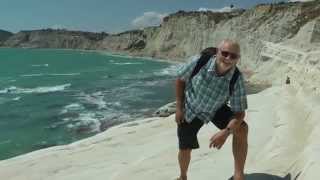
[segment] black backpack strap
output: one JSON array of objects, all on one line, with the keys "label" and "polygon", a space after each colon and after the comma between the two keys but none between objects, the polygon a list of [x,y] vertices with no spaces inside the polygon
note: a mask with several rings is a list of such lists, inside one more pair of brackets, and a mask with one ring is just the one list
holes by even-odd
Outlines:
[{"label": "black backpack strap", "polygon": [[240,74],[240,72],[238,68],[236,67],[235,66],[235,70],[231,79],[229,86],[229,95],[231,96],[234,90],[234,87],[237,80]]},{"label": "black backpack strap", "polygon": [[190,80],[200,71],[203,66],[207,64],[207,63],[211,57],[212,56],[202,55],[197,62],[197,63],[194,69],[193,70],[193,71],[190,77]]},{"label": "black backpack strap", "polygon": [[[197,63],[190,77],[190,80],[199,72],[204,65],[206,65],[212,56],[216,55],[217,51],[217,48],[213,47],[210,47],[205,49],[201,52],[201,56],[197,62]],[[235,70],[232,77],[230,81],[229,88],[229,95],[231,96],[233,93],[235,84],[240,74],[239,68],[235,67]]]},{"label": "black backpack strap", "polygon": [[193,71],[190,77],[190,80],[200,71],[203,66],[207,64],[207,63],[210,59],[212,56],[216,54],[217,50],[215,47],[209,47],[205,49],[201,52],[201,55],[194,69],[193,70]]}]

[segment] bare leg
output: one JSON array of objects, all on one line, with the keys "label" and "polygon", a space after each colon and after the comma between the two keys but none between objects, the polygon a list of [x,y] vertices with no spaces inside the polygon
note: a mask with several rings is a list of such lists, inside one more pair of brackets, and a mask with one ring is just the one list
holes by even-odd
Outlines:
[{"label": "bare leg", "polygon": [[234,165],[234,175],[233,179],[236,180],[244,180],[244,168],[247,154],[248,144],[248,125],[245,123],[244,123],[236,130],[235,131],[233,135],[233,145]]},{"label": "bare leg", "polygon": [[180,167],[180,180],[187,180],[187,173],[189,165],[191,158],[191,153],[192,149],[180,149],[178,154],[178,158]]}]

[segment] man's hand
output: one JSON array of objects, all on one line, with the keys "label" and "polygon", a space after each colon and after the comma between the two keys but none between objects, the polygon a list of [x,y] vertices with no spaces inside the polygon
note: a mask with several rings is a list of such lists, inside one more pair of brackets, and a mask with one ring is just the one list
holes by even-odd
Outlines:
[{"label": "man's hand", "polygon": [[222,147],[226,140],[229,135],[228,131],[225,129],[222,130],[212,136],[210,140],[209,148],[215,148],[220,149]]},{"label": "man's hand", "polygon": [[176,123],[179,125],[184,122],[184,114],[182,110],[177,109],[176,111],[175,118]]}]

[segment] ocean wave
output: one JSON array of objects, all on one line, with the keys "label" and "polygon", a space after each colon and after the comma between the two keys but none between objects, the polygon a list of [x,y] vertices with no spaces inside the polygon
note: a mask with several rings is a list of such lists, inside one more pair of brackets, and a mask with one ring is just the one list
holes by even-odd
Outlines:
[{"label": "ocean wave", "polygon": [[65,105],[65,109],[70,110],[82,110],[84,108],[81,104],[77,103],[74,103],[70,104],[66,106]]},{"label": "ocean wave", "polygon": [[65,118],[64,121],[66,122],[70,122],[66,127],[72,131],[74,131],[78,133],[90,133],[95,132],[95,133],[103,131],[112,126],[125,122],[129,121],[135,118],[133,114],[128,114],[116,111],[101,111],[99,112],[90,112],[80,113],[78,118],[70,119],[72,118]]},{"label": "ocean wave", "polygon": [[34,77],[43,76],[45,75],[41,73],[39,74],[29,74],[19,75],[22,77]]},{"label": "ocean wave", "polygon": [[72,113],[71,114],[84,110],[84,106],[81,104],[77,103],[73,103],[68,105],[67,105],[63,107],[63,108],[60,112],[59,114],[61,115],[64,114],[68,114]]},{"label": "ocean wave", "polygon": [[4,104],[11,101],[18,101],[22,98],[21,97],[9,98],[4,98],[0,97],[0,104]]},{"label": "ocean wave", "polygon": [[154,75],[159,76],[175,76],[177,75],[177,71],[180,67],[181,68],[182,65],[176,64],[178,65],[172,65],[166,68],[162,69],[159,71],[154,72]]},{"label": "ocean wave", "polygon": [[71,86],[71,84],[65,84],[61,85],[53,86],[48,86],[32,88],[21,88],[13,86],[6,88],[2,90],[0,90],[0,94],[24,94],[41,93],[47,93],[54,92],[63,91],[67,88]]},{"label": "ocean wave", "polygon": [[48,67],[50,65],[48,64],[35,64],[30,66],[34,67]]},{"label": "ocean wave", "polygon": [[63,73],[59,74],[61,73],[47,74],[40,73],[38,74],[29,74],[19,75],[22,77],[32,77],[47,76],[77,76],[81,74],[79,73]]},{"label": "ocean wave", "polygon": [[80,73],[67,73],[63,74],[46,74],[49,76],[77,76],[82,74]]},{"label": "ocean wave", "polygon": [[20,97],[16,97],[12,99],[14,101],[18,101],[22,98]]},{"label": "ocean wave", "polygon": [[128,62],[120,63],[116,62],[118,63],[113,63],[111,64],[118,65],[137,65],[142,64],[144,63],[134,62]]},{"label": "ocean wave", "polygon": [[86,94],[82,92],[79,96],[78,99],[82,100],[85,103],[95,105],[99,108],[97,109],[104,109],[107,107],[107,103],[104,100],[104,94],[100,91],[98,92],[96,92],[92,94]]},{"label": "ocean wave", "polygon": [[67,125],[67,128],[77,131],[78,133],[85,132],[100,132],[101,128],[100,130],[101,123],[99,119],[94,116],[96,116],[95,113],[81,113],[77,119],[75,120],[77,121],[76,123],[72,123]]}]

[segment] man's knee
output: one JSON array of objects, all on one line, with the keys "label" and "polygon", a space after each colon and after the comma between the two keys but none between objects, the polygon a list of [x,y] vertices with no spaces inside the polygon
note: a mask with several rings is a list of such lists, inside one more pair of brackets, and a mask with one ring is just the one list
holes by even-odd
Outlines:
[{"label": "man's knee", "polygon": [[248,124],[244,121],[243,121],[239,128],[238,128],[234,131],[234,135],[237,137],[247,137],[247,136],[249,129]]},{"label": "man's knee", "polygon": [[179,149],[179,152],[183,154],[190,154],[192,150],[193,149]]}]

